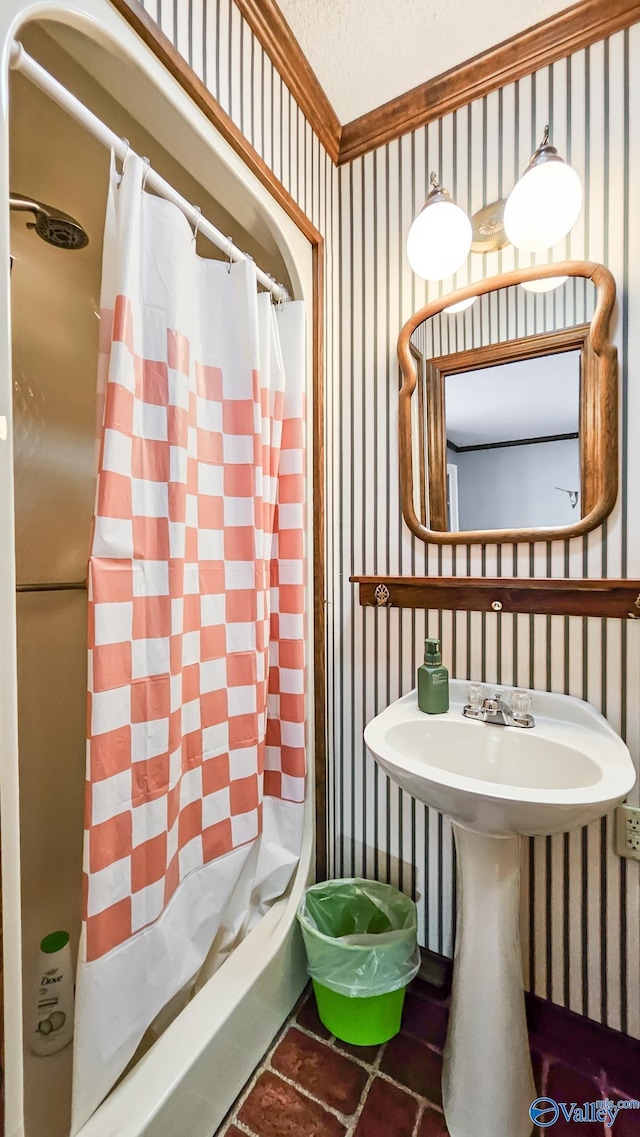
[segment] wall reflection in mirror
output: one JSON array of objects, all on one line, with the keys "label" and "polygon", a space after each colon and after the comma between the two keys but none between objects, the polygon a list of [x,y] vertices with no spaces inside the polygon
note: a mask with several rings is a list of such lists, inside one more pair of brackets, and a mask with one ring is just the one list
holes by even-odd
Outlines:
[{"label": "wall reflection in mirror", "polygon": [[580,496],[579,409],[580,351],[567,352],[446,376],[444,399],[447,457],[449,531],[564,526],[572,523]]},{"label": "wall reflection in mirror", "polygon": [[473,305],[458,313],[443,312],[423,322],[412,335],[410,344],[418,379],[412,402],[412,421],[415,512],[423,525],[433,530],[448,532],[561,528],[572,525],[591,508],[591,492],[581,463],[581,439],[589,412],[589,384],[593,381],[588,326],[595,310],[596,290],[590,281],[575,277],[548,294],[526,294],[520,286],[503,288],[478,298]]}]

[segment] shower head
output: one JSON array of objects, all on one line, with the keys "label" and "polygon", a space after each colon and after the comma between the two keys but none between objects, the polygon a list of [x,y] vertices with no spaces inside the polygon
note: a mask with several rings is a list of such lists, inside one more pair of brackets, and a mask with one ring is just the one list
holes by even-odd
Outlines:
[{"label": "shower head", "polygon": [[10,194],[10,210],[33,213],[36,221],[27,223],[27,228],[33,229],[44,240],[55,247],[65,249],[82,249],[88,244],[89,240],[88,236],[80,224],[72,217],[60,210],[19,194]]}]

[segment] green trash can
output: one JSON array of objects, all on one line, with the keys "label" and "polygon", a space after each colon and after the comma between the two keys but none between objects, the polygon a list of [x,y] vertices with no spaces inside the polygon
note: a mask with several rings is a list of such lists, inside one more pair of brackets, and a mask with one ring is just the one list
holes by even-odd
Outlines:
[{"label": "green trash can", "polygon": [[358,878],[347,878],[317,884],[307,889],[298,913],[307,955],[308,971],[313,983],[320,1019],[329,1031],[343,1041],[356,1045],[377,1045],[399,1033],[406,986],[419,971],[420,957],[417,942],[417,914],[414,902],[390,885]]}]

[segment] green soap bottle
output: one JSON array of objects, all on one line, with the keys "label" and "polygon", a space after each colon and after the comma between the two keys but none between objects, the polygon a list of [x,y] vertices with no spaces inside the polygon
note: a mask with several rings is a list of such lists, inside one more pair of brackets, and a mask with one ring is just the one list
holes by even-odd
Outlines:
[{"label": "green soap bottle", "polygon": [[427,638],[425,642],[425,649],[424,662],[418,669],[417,677],[418,699],[419,710],[429,714],[437,714],[447,712],[449,708],[449,676],[447,668],[442,665],[442,660],[439,640]]}]

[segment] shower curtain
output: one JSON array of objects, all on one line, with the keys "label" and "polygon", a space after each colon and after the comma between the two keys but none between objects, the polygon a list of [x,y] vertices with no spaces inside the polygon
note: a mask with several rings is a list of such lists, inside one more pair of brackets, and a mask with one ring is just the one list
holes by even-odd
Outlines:
[{"label": "shower curtain", "polygon": [[254,265],[249,260],[232,266],[197,256],[192,228],[177,207],[144,191],[144,163],[131,153],[118,180],[113,160],[105,231],[98,387],[101,422],[97,484],[89,567],[89,680],[83,924],[77,978],[72,1132],[77,1130],[98,1105],[131,1059],[146,1029],[175,995],[188,990],[205,962],[211,972],[288,887],[301,851],[305,786],[304,634],[304,308],[298,301],[276,312],[267,294],[258,294]]}]

